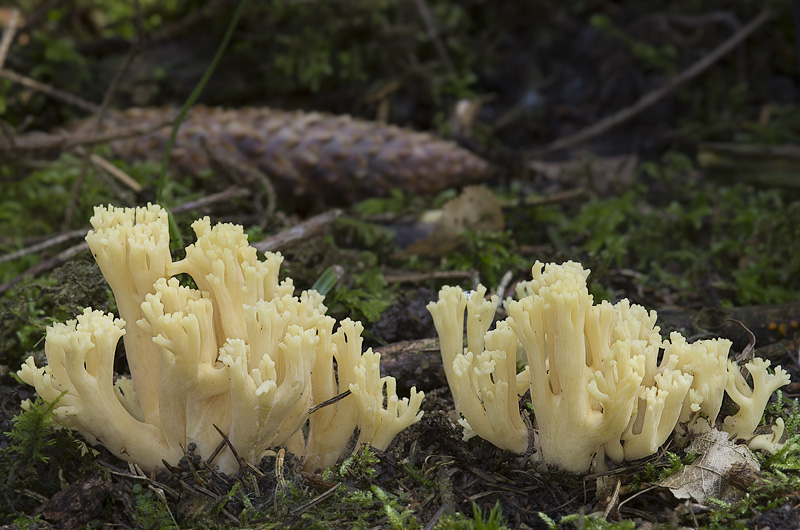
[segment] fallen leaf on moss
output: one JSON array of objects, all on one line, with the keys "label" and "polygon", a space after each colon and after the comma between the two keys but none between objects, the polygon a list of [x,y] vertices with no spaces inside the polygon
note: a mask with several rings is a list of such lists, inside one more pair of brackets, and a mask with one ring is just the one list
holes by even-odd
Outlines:
[{"label": "fallen leaf on moss", "polygon": [[470,186],[465,188],[459,196],[445,203],[439,214],[435,215],[431,222],[435,222],[433,230],[428,236],[410,245],[405,251],[410,254],[431,255],[442,255],[458,247],[463,241],[462,235],[465,230],[471,229],[477,232],[493,232],[505,229],[505,223],[500,202],[490,190],[483,186]]},{"label": "fallen leaf on moss", "polygon": [[712,430],[697,437],[690,446],[699,456],[694,462],[661,482],[661,486],[668,488],[676,498],[683,499],[691,498],[702,504],[712,497],[729,503],[741,498],[744,492],[733,485],[726,477],[733,466],[740,466],[757,471],[761,468],[747,445],[738,445],[728,440],[728,434],[718,430]]}]

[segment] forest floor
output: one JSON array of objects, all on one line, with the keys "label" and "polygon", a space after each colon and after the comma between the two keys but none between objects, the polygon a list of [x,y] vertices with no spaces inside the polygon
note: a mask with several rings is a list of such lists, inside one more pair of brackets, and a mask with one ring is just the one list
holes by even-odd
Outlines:
[{"label": "forest floor", "polygon": [[[286,150],[285,139],[217,136],[214,114],[196,111],[176,146],[166,182],[158,174],[169,125],[209,65],[239,3],[231,0],[159,2],[20,2],[0,9],[0,127],[0,432],[0,528],[476,528],[749,528],[794,529],[800,527],[800,190],[800,76],[793,14],[788,3],[702,0],[679,6],[651,0],[624,7],[603,2],[511,2],[501,8],[485,0],[333,3],[273,1],[248,4],[218,67],[198,101],[207,107],[260,107],[353,116],[368,123],[360,133],[321,120],[294,138],[317,161],[332,149],[343,165],[291,177],[281,164],[263,165],[254,153]],[[193,241],[189,223],[202,216],[243,225],[252,244],[284,254],[282,275],[293,279],[298,291],[323,285],[330,316],[362,320],[366,345],[382,353],[382,372],[397,378],[400,396],[414,386],[426,393],[422,419],[401,433],[384,453],[367,447],[321,473],[307,473],[292,453],[277,450],[234,478],[217,473],[189,451],[180,465],[153,477],[57,426],[46,403],[21,414],[20,402],[36,396],[14,376],[29,354],[42,361],[46,326],[72,318],[85,307],[114,311],[115,301],[88,249],[80,245],[95,205],[140,206],[157,198],[171,209],[184,242]],[[789,371],[793,381],[768,405],[764,426],[784,418],[788,443],[777,455],[756,454],[757,468],[733,467],[716,473],[731,497],[678,498],[674,480],[697,468],[691,437],[675,435],[651,458],[585,474],[564,473],[476,438],[463,441],[439,354],[436,332],[426,306],[444,285],[486,286],[491,293],[512,293],[536,262],[578,261],[592,271],[588,286],[596,301],[628,299],[658,313],[662,336],[676,330],[693,339],[723,336],[733,341],[731,358],[750,350]],[[358,188],[347,156],[383,133],[405,142],[404,132],[382,133],[383,122],[426,131],[455,142],[444,149],[431,137],[408,137],[410,150],[433,156],[374,169],[381,176]],[[451,148],[456,161],[480,159],[490,169],[470,178],[435,159]],[[136,127],[145,148],[117,149],[104,138]],[[130,107],[160,108],[144,120],[115,112]],[[304,119],[299,115],[280,115],[281,131]],[[240,109],[235,122],[251,127],[253,111]],[[727,398],[721,417],[736,411]]]}]

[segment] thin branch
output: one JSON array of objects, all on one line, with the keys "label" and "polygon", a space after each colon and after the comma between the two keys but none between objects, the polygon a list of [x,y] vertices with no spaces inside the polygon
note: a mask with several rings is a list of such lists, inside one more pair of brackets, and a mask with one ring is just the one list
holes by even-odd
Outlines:
[{"label": "thin branch", "polygon": [[0,257],[0,263],[2,263],[15,260],[31,254],[37,253],[52,246],[58,245],[71,240],[80,238],[86,235],[86,229],[78,229],[59,234],[38,243],[1,256]]},{"label": "thin branch", "polygon": [[2,41],[0,41],[0,70],[2,70],[8,51],[15,35],[19,18],[19,10],[13,8],[2,36]]},{"label": "thin branch", "polygon": [[[97,133],[101,131],[104,118],[111,101],[119,86],[122,79],[140,50],[142,39],[140,36],[134,46],[130,48],[124,59],[122,64],[116,73],[105,93],[101,106],[96,115],[91,126],[93,132]],[[82,158],[80,170],[78,176],[73,184],[70,200],[65,213],[64,224],[67,227],[71,226],[85,180],[87,171],[93,155],[93,147],[89,147],[85,151]],[[138,10],[139,3],[135,2]]]},{"label": "thin branch", "polygon": [[770,10],[765,10],[710,53],[677,75],[671,78],[661,86],[642,97],[633,104],[605,118],[582,130],[554,141],[540,150],[533,150],[528,156],[534,158],[573,147],[599,135],[620,124],[630,119],[660,100],[684,83],[696,77],[733,50],[767,21],[771,15]]},{"label": "thin branch", "polygon": [[[53,134],[39,133],[33,133],[15,138],[6,138],[0,137],[0,155],[8,153],[15,155],[19,155],[30,152],[54,150],[67,150],[80,145],[89,146],[108,142],[114,140],[145,135],[174,123],[176,112],[171,112],[154,123],[142,123],[127,127],[119,127],[96,133],[57,133]],[[0,74],[8,72],[4,70]]]},{"label": "thin branch", "polygon": [[451,75],[455,76],[457,72],[450,56],[446,48],[440,38],[436,26],[434,17],[426,3],[425,0],[413,0],[422,19],[429,37],[432,41],[440,58]]},{"label": "thin branch", "polygon": [[175,215],[192,210],[205,208],[217,202],[225,202],[236,199],[250,197],[251,191],[245,188],[236,187],[232,187],[220,192],[206,196],[196,200],[187,202],[169,209]]},{"label": "thin branch", "polygon": [[793,160],[800,160],[800,147],[795,145],[768,145],[738,144],[714,142],[706,142],[699,145],[700,149],[708,150],[726,154],[749,157],[787,158]]},{"label": "thin branch", "polygon": [[230,2],[232,0],[211,0],[206,4],[168,27],[162,29],[153,34],[152,41],[155,42],[172,39],[180,35],[190,29],[195,25],[205,19],[210,17],[217,8]]},{"label": "thin branch", "polygon": [[[21,282],[27,277],[35,277],[52,269],[71,259],[80,253],[89,249],[88,244],[84,241],[66,249],[58,254],[32,267],[21,274],[0,285],[0,296],[4,293]],[[204,207],[216,202],[225,201],[235,198],[245,197],[250,195],[250,191],[242,188],[230,188],[228,190],[177,206],[170,209],[173,214],[177,214],[190,210]],[[87,229],[84,229],[81,233],[85,233]],[[24,254],[30,254],[29,251]]]},{"label": "thin branch", "polygon": [[261,252],[273,251],[279,248],[283,248],[295,243],[300,240],[306,239],[315,235],[335,221],[342,214],[342,210],[334,209],[310,218],[298,224],[291,228],[253,244],[256,249]]},{"label": "thin branch", "polygon": [[96,168],[106,172],[132,190],[137,193],[142,190],[142,185],[125,172],[104,158],[96,154],[90,154],[90,161]]},{"label": "thin branch", "polygon": [[334,404],[351,395],[351,391],[349,389],[317,405],[309,409],[309,415],[315,412],[320,409]]},{"label": "thin branch", "polygon": [[71,94],[17,73],[7,69],[0,69],[0,78],[5,78],[37,91],[41,92],[52,97],[92,113],[99,112],[100,106]]},{"label": "thin branch", "polygon": [[333,496],[336,491],[338,490],[341,485],[341,482],[337,482],[329,489],[311,500],[300,506],[292,510],[291,514],[295,516],[303,514],[311,508]]},{"label": "thin branch", "polygon": [[30,276],[35,277],[67,261],[77,255],[81,252],[88,249],[88,244],[83,242],[73,246],[46,260],[32,267],[23,273],[0,285],[0,296],[8,290],[22,281],[26,277]]}]

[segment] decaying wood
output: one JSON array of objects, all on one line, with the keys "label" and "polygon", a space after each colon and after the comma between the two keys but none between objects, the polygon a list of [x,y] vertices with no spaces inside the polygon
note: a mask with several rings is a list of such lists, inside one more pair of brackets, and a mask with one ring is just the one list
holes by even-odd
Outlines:
[{"label": "decaying wood", "polygon": [[[344,116],[275,110],[266,108],[245,108],[230,110],[198,106],[193,108],[180,128],[172,155],[172,169],[180,173],[194,175],[210,167],[208,155],[201,145],[204,141],[243,159],[270,178],[282,202],[296,205],[347,204],[361,199],[388,194],[395,187],[411,194],[431,194],[450,187],[479,182],[492,174],[492,167],[485,161],[453,143],[428,134]],[[146,136],[110,143],[114,155],[130,160],[160,160],[170,132],[169,128],[164,127]],[[162,118],[167,108],[134,108],[117,114],[120,123],[154,124]]]}]

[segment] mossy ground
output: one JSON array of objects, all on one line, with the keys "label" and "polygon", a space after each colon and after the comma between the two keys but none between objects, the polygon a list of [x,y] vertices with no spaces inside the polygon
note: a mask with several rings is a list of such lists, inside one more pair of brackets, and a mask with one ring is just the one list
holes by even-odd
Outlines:
[{"label": "mossy ground", "polygon": [[[343,274],[327,294],[331,314],[362,319],[372,346],[434,336],[425,304],[444,283],[483,281],[491,290],[525,278],[533,261],[579,260],[592,271],[591,290],[597,299],[628,299],[661,312],[664,331],[679,327],[688,337],[727,332],[708,318],[719,311],[739,311],[759,338],[758,350],[800,377],[797,355],[800,312],[800,194],[796,159],[734,155],[713,145],[770,147],[797,143],[800,87],[791,13],[787,2],[642,2],[622,7],[599,2],[512,3],[427,1],[448,57],[441,54],[412,2],[253,2],[204,98],[204,103],[229,106],[264,105],[342,112],[452,134],[451,108],[459,98],[483,98],[484,105],[467,144],[499,167],[497,178],[487,183],[501,202],[507,229],[494,232],[466,231],[456,249],[440,257],[405,253],[396,234],[409,234],[422,213],[439,208],[458,193],[449,189],[434,197],[411,197],[402,190],[352,206],[317,239],[285,249],[285,271],[300,289],[309,288],[332,266],[343,266]],[[115,302],[87,251],[6,291],[0,302],[0,431],[0,522],[24,527],[95,528],[107,524],[139,528],[558,528],[707,527],[712,528],[797,527],[800,456],[796,447],[762,460],[764,475],[739,503],[697,510],[652,485],[686,463],[685,441],[673,440],[664,454],[612,471],[620,482],[620,505],[601,517],[607,499],[597,492],[597,475],[572,476],[536,467],[475,438],[464,444],[447,411],[453,408],[447,391],[430,382],[423,420],[403,433],[385,454],[366,449],[320,475],[304,474],[291,454],[275,454],[237,477],[216,476],[190,453],[176,470],[146,478],[102,450],[97,454],[51,422],[43,403],[19,417],[19,402],[33,395],[11,376],[28,354],[41,355],[45,326],[71,317],[87,306],[113,311]],[[30,25],[12,46],[4,66],[90,100],[100,102],[141,23],[154,41],[144,49],[115,95],[114,106],[181,104],[204,71],[216,44],[235,5],[225,2],[190,26],[177,24],[205,4],[199,1],[141,2],[141,20],[131,2],[106,1],[62,3],[40,14],[35,2],[19,2]],[[84,228],[95,204],[139,205],[155,198],[157,164],[113,161],[143,185],[141,193],[127,191],[91,165],[84,172],[80,153],[0,157],[0,250],[12,252],[67,230]],[[576,149],[532,164],[525,154],[628,105],[708,53],[765,7],[774,15],[756,35],[703,74],[639,115]],[[0,117],[4,131],[53,130],[85,114],[42,94],[0,79]],[[254,242],[303,219],[291,210],[268,216],[264,205],[240,198],[211,208],[213,219],[243,223]],[[196,199],[223,187],[217,174],[200,178],[172,175],[163,195],[169,206]],[[80,238],[0,264],[0,285],[77,242]],[[782,416],[796,445],[800,421],[795,402],[788,398],[770,405],[767,421]],[[176,219],[189,242],[188,224],[199,212],[190,210]],[[621,155],[637,157],[629,171],[610,159]],[[68,206],[81,173],[86,177],[73,206]],[[161,41],[157,35],[183,26],[182,33]],[[74,510],[76,499],[93,510]],[[783,394],[798,397],[796,383]]]}]

